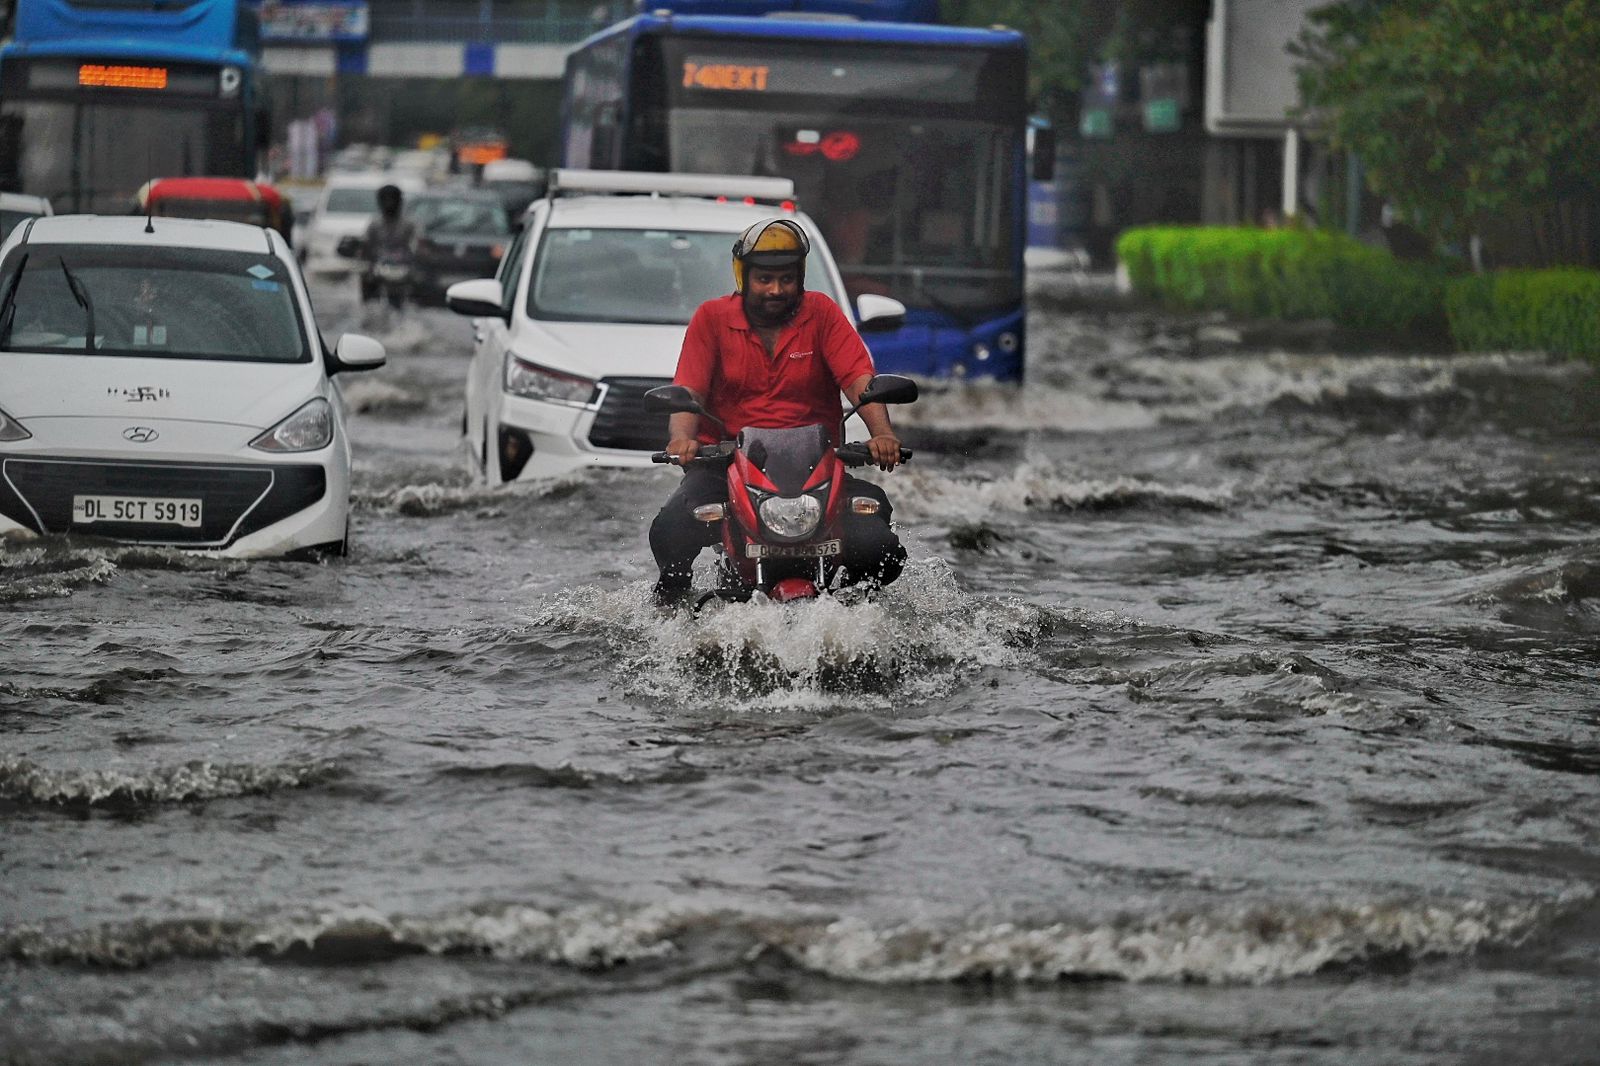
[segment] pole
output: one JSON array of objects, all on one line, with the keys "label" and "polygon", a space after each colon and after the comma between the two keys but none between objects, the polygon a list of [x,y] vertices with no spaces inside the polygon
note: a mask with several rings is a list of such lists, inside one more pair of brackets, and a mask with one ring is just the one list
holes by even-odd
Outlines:
[{"label": "pole", "polygon": [[1282,207],[1282,216],[1286,223],[1299,213],[1299,133],[1296,127],[1290,126],[1285,134],[1283,154]]}]

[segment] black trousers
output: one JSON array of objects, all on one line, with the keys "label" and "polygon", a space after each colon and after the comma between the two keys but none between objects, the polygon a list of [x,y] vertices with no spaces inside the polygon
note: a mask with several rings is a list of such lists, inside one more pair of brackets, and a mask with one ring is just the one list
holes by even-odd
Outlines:
[{"label": "black trousers", "polygon": [[[650,529],[650,545],[661,574],[660,585],[665,590],[684,590],[691,585],[693,562],[701,550],[721,541],[720,525],[700,522],[692,516],[695,507],[728,500],[726,472],[722,466],[694,464],[686,469],[681,483],[659,511]],[[847,512],[842,516],[844,552],[839,561],[846,573],[845,583],[871,581],[884,586],[899,577],[906,558],[905,550],[890,527],[892,508],[883,489],[873,483],[847,475],[843,489],[845,496],[869,496],[879,501],[880,509],[876,515],[860,515]]]}]

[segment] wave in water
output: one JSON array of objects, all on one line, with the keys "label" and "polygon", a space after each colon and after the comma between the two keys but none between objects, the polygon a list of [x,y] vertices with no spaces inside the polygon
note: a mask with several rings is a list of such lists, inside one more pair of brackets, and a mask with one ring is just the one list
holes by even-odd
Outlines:
[{"label": "wave in water", "polygon": [[164,570],[184,572],[234,571],[246,565],[240,561],[207,554],[159,547],[99,543],[87,544],[64,537],[0,541],[0,603],[69,595],[80,588],[107,583],[122,570]]},{"label": "wave in water", "polygon": [[352,505],[357,508],[383,513],[397,514],[413,517],[437,517],[477,508],[493,508],[512,501],[555,498],[581,490],[591,480],[589,472],[581,471],[572,474],[550,479],[493,486],[482,484],[460,485],[433,482],[367,489],[358,488],[352,491]]},{"label": "wave in water", "polygon": [[920,703],[941,696],[978,671],[1013,665],[1055,616],[1028,605],[975,598],[961,591],[943,560],[914,560],[897,582],[872,599],[847,594],[781,605],[769,602],[712,603],[697,615],[661,611],[648,604],[642,584],[609,590],[587,587],[554,595],[530,612],[531,623],[593,634],[605,639],[616,658],[618,675],[631,693],[680,705],[730,705],[747,710],[810,710],[845,707],[876,708]]},{"label": "wave in water", "polygon": [[1342,409],[1354,399],[1405,406],[1472,391],[1480,380],[1568,381],[1593,373],[1581,364],[1553,366],[1543,356],[1500,353],[1438,356],[1243,351],[1179,359],[1159,348],[1173,344],[1187,349],[1189,341],[1152,338],[1137,347],[1121,345],[1096,357],[1062,356],[1073,361],[1046,367],[1056,379],[1021,389],[983,381],[927,390],[914,406],[896,410],[895,419],[908,426],[1017,431],[1111,432],[1148,427],[1164,421],[1199,422],[1230,410],[1259,410],[1285,404],[1306,408]]},{"label": "wave in water", "polygon": [[1172,485],[1125,477],[1108,480],[1078,477],[1047,465],[1025,462],[1002,477],[957,477],[904,467],[885,486],[891,493],[897,519],[969,519],[994,512],[1059,511],[1089,510],[1096,511],[1130,510],[1140,508],[1215,511],[1229,507],[1236,501],[1236,486]]},{"label": "wave in water", "polygon": [[341,385],[341,389],[347,408],[356,413],[398,412],[407,413],[418,411],[427,407],[429,400],[427,393],[419,389],[409,388],[391,381],[372,379],[358,379]]},{"label": "wave in water", "polygon": [[176,766],[139,770],[58,770],[39,766],[27,759],[0,758],[0,798],[26,805],[84,807],[107,806],[150,806],[270,793],[287,789],[306,787],[335,778],[340,772],[335,763],[326,760],[276,764],[214,764],[199,759]]},{"label": "wave in water", "polygon": [[559,911],[515,903],[482,904],[432,916],[383,915],[368,908],[272,915],[250,919],[202,918],[131,922],[57,933],[25,928],[0,934],[0,956],[32,963],[132,967],[168,960],[250,956],[329,962],[376,962],[412,954],[476,954],[595,970],[677,955],[693,942],[710,943],[736,965],[770,950],[807,971],[838,980],[890,984],[992,980],[1031,982],[1103,979],[1261,984],[1369,962],[1467,955],[1483,948],[1516,946],[1561,913],[1592,898],[1592,892],[1574,889],[1553,898],[1520,900],[1380,900],[1318,904],[1298,902],[1152,915],[1121,915],[1105,921],[910,923],[882,926],[854,918],[764,915],[667,903],[636,907],[582,905]]}]

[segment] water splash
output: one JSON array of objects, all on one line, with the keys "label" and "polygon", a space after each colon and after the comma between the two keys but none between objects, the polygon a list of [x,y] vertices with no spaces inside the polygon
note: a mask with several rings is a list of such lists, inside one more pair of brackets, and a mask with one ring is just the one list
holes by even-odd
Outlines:
[{"label": "water splash", "polygon": [[530,612],[531,623],[599,634],[618,657],[618,675],[631,693],[679,705],[727,705],[755,711],[806,710],[846,707],[881,708],[920,703],[942,696],[981,670],[1012,666],[1049,623],[1047,612],[1023,604],[982,599],[961,592],[947,563],[935,559],[913,561],[898,581],[871,599],[852,593],[784,604],[759,601],[708,605],[700,614],[661,611],[648,604],[644,585],[608,590],[587,587],[552,596]]}]

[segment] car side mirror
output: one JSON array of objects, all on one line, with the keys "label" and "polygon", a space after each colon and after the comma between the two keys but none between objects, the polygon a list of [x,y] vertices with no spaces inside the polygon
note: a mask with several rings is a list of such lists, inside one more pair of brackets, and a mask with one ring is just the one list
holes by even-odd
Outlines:
[{"label": "car side mirror", "polygon": [[907,308],[901,301],[885,296],[870,293],[860,295],[856,299],[858,330],[865,332],[877,332],[897,329],[904,326]]},{"label": "car side mirror", "polygon": [[490,278],[464,281],[452,285],[446,290],[445,299],[448,307],[459,314],[471,317],[487,317],[506,318],[502,286],[498,280]]},{"label": "car side mirror", "polygon": [[376,339],[356,333],[345,333],[337,342],[332,355],[329,373],[373,370],[385,365],[387,356],[385,346]]},{"label": "car side mirror", "polygon": [[906,404],[914,402],[918,398],[919,388],[915,381],[907,377],[891,374],[881,374],[873,377],[858,398],[857,407],[871,403],[892,404]]}]

